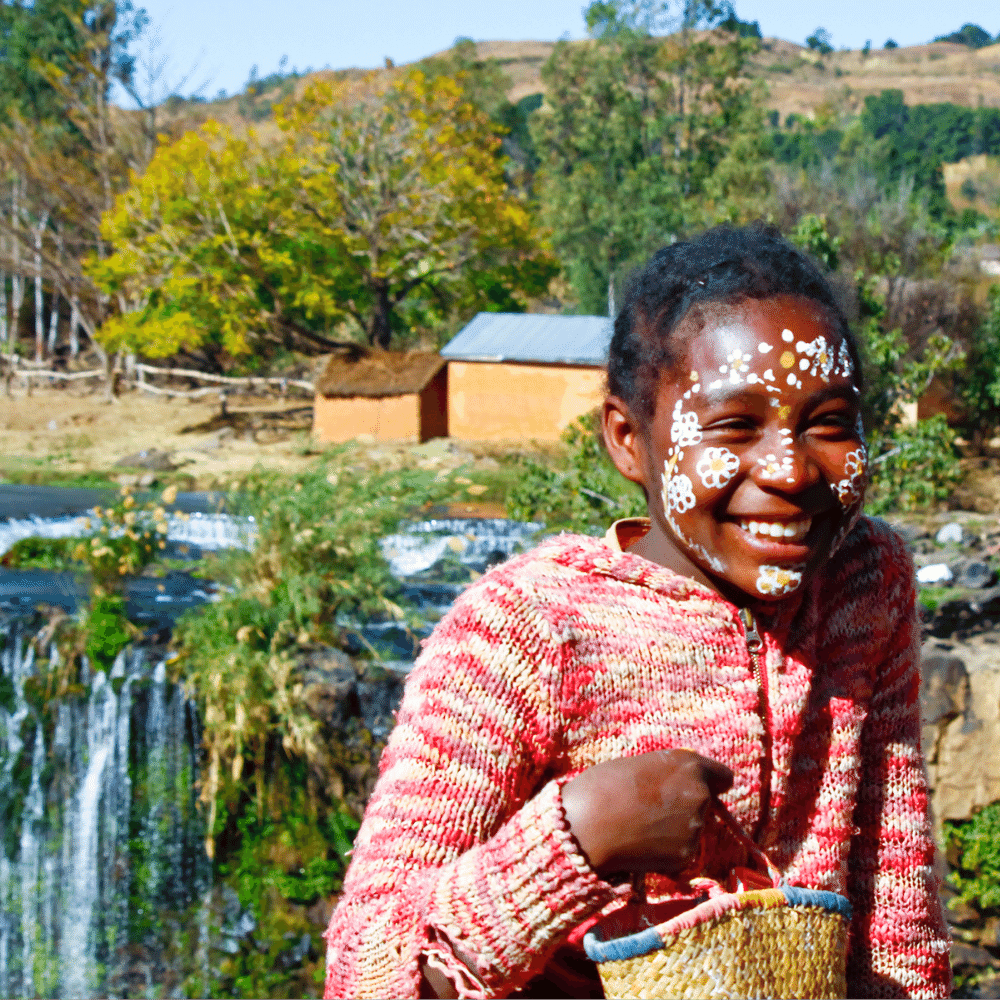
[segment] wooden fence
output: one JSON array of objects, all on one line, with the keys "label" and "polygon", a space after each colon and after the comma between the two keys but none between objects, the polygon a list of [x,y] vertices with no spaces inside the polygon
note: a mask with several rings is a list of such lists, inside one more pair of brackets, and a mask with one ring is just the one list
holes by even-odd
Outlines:
[{"label": "wooden fence", "polygon": [[[315,391],[313,381],[279,377],[240,377],[224,376],[183,368],[162,368],[138,362],[125,371],[113,371],[111,375],[114,392],[127,388],[170,397],[198,398],[209,395],[224,395],[227,389],[239,389],[250,393],[275,387],[284,395],[289,388],[302,389],[311,395]],[[67,382],[89,379],[107,380],[108,374],[102,369],[68,373],[16,364],[8,367],[4,378],[8,393],[13,379],[21,379],[29,393],[33,379]],[[209,387],[195,389],[182,389],[158,386],[148,381],[146,376],[180,378],[212,383]]]}]

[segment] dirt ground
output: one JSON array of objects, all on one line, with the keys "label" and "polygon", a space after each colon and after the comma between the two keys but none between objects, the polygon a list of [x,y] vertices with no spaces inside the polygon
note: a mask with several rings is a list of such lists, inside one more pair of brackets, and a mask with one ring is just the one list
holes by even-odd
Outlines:
[{"label": "dirt ground", "polygon": [[[282,401],[277,398],[229,396],[224,414],[215,395],[196,400],[167,399],[130,391],[110,403],[99,393],[37,387],[30,396],[16,390],[12,397],[0,396],[0,481],[72,484],[98,477],[134,487],[175,482],[184,489],[226,489],[256,466],[293,473],[316,460],[326,446],[312,439],[312,399],[302,395]],[[462,469],[497,472],[511,448],[495,443],[472,444],[442,438],[423,443],[384,443],[361,439],[349,446],[358,464],[391,467],[407,464],[440,472]],[[483,487],[472,485],[447,509],[450,516],[503,517],[505,512],[495,499],[481,496]]]},{"label": "dirt ground", "polygon": [[[13,397],[0,396],[0,473],[12,478],[70,477],[109,472],[123,477],[140,474],[144,460],[126,461],[144,451],[168,453],[170,465],[199,488],[222,486],[258,465],[291,471],[304,467],[315,453],[310,437],[312,401],[305,398],[284,400],[229,397],[226,420],[222,418],[218,398],[194,400],[160,398],[132,391],[108,403],[100,393],[86,394],[62,389],[36,388],[30,396],[16,390]],[[170,468],[157,470],[160,479],[171,476]]]}]

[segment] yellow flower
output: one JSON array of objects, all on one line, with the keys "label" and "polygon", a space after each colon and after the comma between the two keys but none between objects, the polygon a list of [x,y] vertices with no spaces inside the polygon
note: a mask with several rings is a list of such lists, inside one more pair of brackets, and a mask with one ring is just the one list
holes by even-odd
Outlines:
[{"label": "yellow flower", "polygon": [[176,501],[177,493],[178,491],[176,485],[171,485],[165,489],[162,495],[162,501],[164,505],[171,505]]}]

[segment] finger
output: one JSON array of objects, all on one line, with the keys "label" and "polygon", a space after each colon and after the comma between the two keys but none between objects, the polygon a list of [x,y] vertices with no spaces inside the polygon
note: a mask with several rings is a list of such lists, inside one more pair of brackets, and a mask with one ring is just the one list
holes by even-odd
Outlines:
[{"label": "finger", "polygon": [[734,778],[732,770],[724,764],[713,759],[699,755],[699,760],[702,767],[703,778],[713,795],[717,796],[729,790],[733,786]]}]

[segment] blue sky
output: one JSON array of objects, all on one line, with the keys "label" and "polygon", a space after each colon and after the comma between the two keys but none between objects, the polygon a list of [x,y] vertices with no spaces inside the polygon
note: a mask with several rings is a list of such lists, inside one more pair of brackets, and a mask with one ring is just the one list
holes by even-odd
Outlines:
[{"label": "blue sky", "polygon": [[[222,88],[231,93],[241,89],[255,63],[261,76],[277,70],[282,56],[287,56],[287,69],[365,67],[381,66],[386,56],[402,64],[447,48],[459,35],[478,39],[539,39],[578,38],[584,35],[581,0],[514,0],[488,4],[457,0],[352,0],[138,0],[147,9],[160,42],[157,58],[166,63],[162,78],[170,88],[186,93],[198,87],[210,99]],[[960,0],[946,8],[904,0],[886,0],[873,6],[869,0],[846,0],[823,6],[795,0],[736,0],[737,14],[745,20],[759,20],[763,33],[802,43],[819,25],[829,29],[835,47],[861,48],[868,38],[877,48],[890,36],[902,45],[923,43],[972,21],[995,35],[1000,31],[1000,8],[995,0]]]}]

